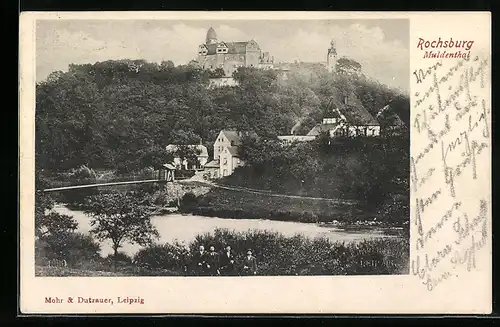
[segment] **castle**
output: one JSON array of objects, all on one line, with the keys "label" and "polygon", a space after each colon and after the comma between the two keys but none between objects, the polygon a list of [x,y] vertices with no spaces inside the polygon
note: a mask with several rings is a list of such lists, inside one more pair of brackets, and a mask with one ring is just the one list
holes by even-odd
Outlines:
[{"label": "castle", "polygon": [[232,42],[218,41],[216,33],[214,29],[210,27],[206,35],[206,42],[199,45],[197,61],[203,69],[207,69],[214,70],[218,68],[223,69],[225,77],[229,77],[239,67],[252,67],[264,69],[272,69],[274,66],[274,57],[271,57],[268,52],[263,52],[255,40],[240,42]]}]

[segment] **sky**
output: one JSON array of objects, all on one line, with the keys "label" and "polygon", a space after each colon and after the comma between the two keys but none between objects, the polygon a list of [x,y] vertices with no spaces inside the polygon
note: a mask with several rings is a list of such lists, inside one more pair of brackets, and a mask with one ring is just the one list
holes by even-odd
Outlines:
[{"label": "sky", "polygon": [[255,40],[263,51],[269,52],[276,62],[325,62],[327,51],[331,40],[335,40],[338,56],[356,60],[362,65],[364,73],[384,84],[409,92],[409,21],[404,19],[324,20],[281,21],[277,20],[239,20],[217,21],[189,20],[183,21],[161,20],[63,20],[38,20],[36,32],[36,69],[37,81],[43,81],[52,71],[67,71],[69,64],[82,64],[117,59],[143,59],[150,62],[173,61],[176,65],[185,64],[196,58],[198,45],[204,42],[208,27],[214,27],[219,41],[242,41]]}]

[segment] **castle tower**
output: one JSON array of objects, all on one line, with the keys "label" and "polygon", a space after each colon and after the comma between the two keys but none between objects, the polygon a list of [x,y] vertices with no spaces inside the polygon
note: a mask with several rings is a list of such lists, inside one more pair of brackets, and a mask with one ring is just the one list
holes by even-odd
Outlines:
[{"label": "castle tower", "polygon": [[211,26],[207,32],[206,39],[206,44],[216,44],[217,42],[217,36],[215,31]]},{"label": "castle tower", "polygon": [[330,48],[328,49],[327,58],[327,68],[329,72],[334,72],[336,71],[337,55],[337,54],[335,46],[335,42],[332,40],[330,43]]}]

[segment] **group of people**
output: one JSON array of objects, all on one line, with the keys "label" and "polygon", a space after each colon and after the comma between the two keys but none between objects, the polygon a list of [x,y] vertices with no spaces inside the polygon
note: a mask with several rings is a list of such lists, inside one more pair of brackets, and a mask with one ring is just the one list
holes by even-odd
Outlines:
[{"label": "group of people", "polygon": [[[206,251],[203,245],[193,254],[191,264],[191,272],[197,275],[208,276],[216,276],[223,275],[227,276],[246,275],[257,275],[257,269],[256,258],[252,255],[252,251],[249,249],[242,261],[237,263],[235,253],[231,250],[231,246],[227,245],[220,253],[216,252],[215,247],[210,245],[209,251]],[[188,266],[186,266],[186,271],[188,270]]]}]

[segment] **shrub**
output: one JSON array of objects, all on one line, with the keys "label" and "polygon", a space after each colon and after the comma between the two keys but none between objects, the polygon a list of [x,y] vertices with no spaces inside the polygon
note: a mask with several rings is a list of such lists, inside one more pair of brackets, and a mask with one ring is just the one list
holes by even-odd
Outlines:
[{"label": "shrub", "polygon": [[134,261],[140,268],[155,269],[182,270],[186,262],[188,250],[180,244],[176,243],[172,244],[167,243],[162,245],[154,245],[140,250],[134,257]]},{"label": "shrub", "polygon": [[132,264],[133,260],[130,256],[125,253],[121,252],[117,252],[116,254],[110,254],[104,258],[104,262],[108,265],[128,266]]},{"label": "shrub", "polygon": [[90,236],[74,232],[62,232],[55,234],[49,234],[38,239],[35,243],[36,262],[42,263],[53,260],[65,260],[69,266],[75,266],[79,263],[85,261],[96,260],[100,258],[100,247],[99,243],[95,242]]},{"label": "shrub", "polygon": [[194,208],[198,205],[198,199],[194,193],[190,192],[186,193],[186,195],[185,193],[180,202],[180,209],[185,212],[188,211],[192,210]]}]

